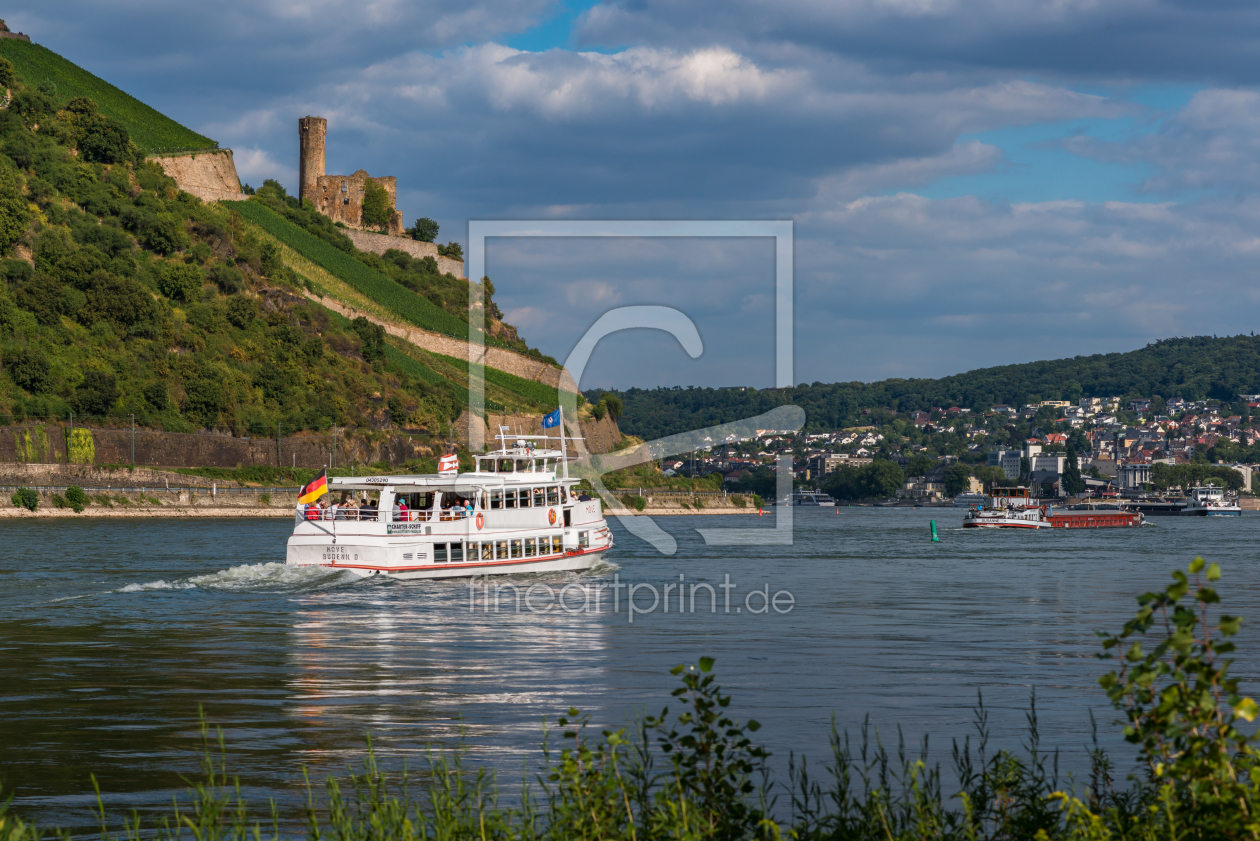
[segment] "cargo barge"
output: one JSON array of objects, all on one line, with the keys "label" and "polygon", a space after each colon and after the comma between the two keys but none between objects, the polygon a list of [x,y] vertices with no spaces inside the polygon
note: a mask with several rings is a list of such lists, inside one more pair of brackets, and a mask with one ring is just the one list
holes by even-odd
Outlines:
[{"label": "cargo barge", "polygon": [[1029,529],[1056,528],[1109,528],[1142,526],[1146,520],[1141,512],[1109,507],[1074,511],[1054,511],[1053,506],[1038,504],[1027,487],[992,487],[984,505],[972,506],[964,516],[963,528],[1006,528]]}]

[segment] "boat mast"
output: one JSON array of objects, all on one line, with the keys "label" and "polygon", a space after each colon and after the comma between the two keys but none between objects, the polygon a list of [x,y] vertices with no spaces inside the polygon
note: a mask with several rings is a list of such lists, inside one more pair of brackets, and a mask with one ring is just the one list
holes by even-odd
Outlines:
[{"label": "boat mast", "polygon": [[562,453],[563,475],[564,480],[569,478],[569,472],[567,460],[567,449],[565,435],[565,426],[563,414],[563,405],[558,408],[560,415],[560,436]]}]

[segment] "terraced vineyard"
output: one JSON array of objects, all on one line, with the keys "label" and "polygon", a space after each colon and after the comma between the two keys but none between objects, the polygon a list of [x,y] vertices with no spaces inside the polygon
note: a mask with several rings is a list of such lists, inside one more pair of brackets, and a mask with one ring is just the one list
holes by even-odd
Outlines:
[{"label": "terraced vineyard", "polygon": [[127,129],[133,141],[146,152],[156,149],[201,149],[218,147],[216,142],[189,129],[128,94],[41,45],[14,39],[2,39],[0,43],[0,55],[12,62],[19,76],[34,88],[46,82],[56,86],[56,98],[63,101],[79,96],[88,97],[95,101],[101,114],[119,120]]},{"label": "terraced vineyard", "polygon": [[[258,202],[245,201],[241,202],[221,202],[223,206],[232,208],[279,240],[377,303],[418,327],[464,340],[469,336],[468,324],[442,310],[431,302],[360,262],[344,252],[290,222]],[[487,337],[487,344],[496,344],[492,337]]]}]

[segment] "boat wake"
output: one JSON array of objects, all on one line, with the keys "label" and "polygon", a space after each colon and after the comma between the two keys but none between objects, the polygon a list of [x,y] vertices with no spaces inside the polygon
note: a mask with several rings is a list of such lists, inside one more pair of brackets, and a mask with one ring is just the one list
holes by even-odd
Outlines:
[{"label": "boat wake", "polygon": [[162,580],[128,585],[115,591],[119,593],[136,593],[153,591],[198,589],[211,591],[296,593],[311,592],[339,587],[359,580],[355,575],[343,570],[330,570],[320,566],[297,566],[280,563],[244,564],[215,572],[171,581]]}]

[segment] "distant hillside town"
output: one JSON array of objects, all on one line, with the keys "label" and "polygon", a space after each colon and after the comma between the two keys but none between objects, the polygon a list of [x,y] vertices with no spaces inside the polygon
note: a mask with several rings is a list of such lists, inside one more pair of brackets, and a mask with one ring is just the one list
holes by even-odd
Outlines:
[{"label": "distant hillside town", "polygon": [[[837,499],[876,496],[939,502],[965,492],[979,492],[990,482],[1028,484],[1042,498],[1128,495],[1177,488],[1214,474],[1232,489],[1251,494],[1253,470],[1260,469],[1260,394],[1239,394],[1234,401],[1104,397],[1081,398],[1077,401],[1042,401],[1022,406],[994,404],[984,413],[956,405],[902,413],[890,408],[865,409],[868,424],[829,432],[794,433],[760,429],[753,439],[716,441],[707,450],[663,463],[667,474],[698,475],[720,472],[729,488],[773,494],[772,466],[780,455],[792,455],[795,482],[800,486],[830,488]],[[845,487],[845,482],[865,481],[864,494]]]}]

